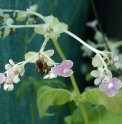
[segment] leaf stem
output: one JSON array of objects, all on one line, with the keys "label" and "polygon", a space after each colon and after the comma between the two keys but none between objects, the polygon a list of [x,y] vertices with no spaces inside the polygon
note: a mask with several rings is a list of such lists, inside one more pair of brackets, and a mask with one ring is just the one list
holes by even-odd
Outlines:
[{"label": "leaf stem", "polygon": [[[73,74],[72,76],[71,74],[70,79],[71,81],[75,91],[77,95],[77,97],[78,103],[84,118],[85,124],[89,124],[88,116],[85,108],[82,102],[81,101],[81,95],[77,85],[76,81]],[[62,59],[62,60],[66,60],[66,58],[58,43],[57,41],[53,41],[55,47],[59,54]]]}]

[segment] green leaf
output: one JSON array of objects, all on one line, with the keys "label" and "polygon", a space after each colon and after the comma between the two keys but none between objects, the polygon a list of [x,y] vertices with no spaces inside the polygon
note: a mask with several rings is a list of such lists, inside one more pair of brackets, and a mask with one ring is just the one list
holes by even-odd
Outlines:
[{"label": "green leaf", "polygon": [[61,105],[65,104],[67,102],[72,100],[73,98],[71,92],[68,91],[63,89],[56,89],[48,86],[44,86],[40,88],[39,88],[37,92],[37,104],[39,112],[40,117],[43,117],[45,114],[47,110],[50,106]]},{"label": "green leaf", "polygon": [[105,92],[104,92],[97,88],[93,88],[95,89],[92,89],[83,93],[82,96],[82,100],[85,101],[89,102],[93,104],[104,105],[106,108],[107,109],[114,113],[118,114],[122,114],[122,90],[119,90],[119,92],[116,96],[112,97],[108,97]]},{"label": "green leaf", "polygon": [[65,123],[67,124],[71,124],[71,116],[66,116],[64,119]]},{"label": "green leaf", "polygon": [[[89,104],[87,108],[86,106],[86,109],[88,116],[90,124],[121,124],[122,122],[122,120],[121,115],[117,115],[110,112],[111,111],[106,110],[104,106],[100,105],[92,106]],[[84,124],[84,120],[80,109],[78,108],[77,108],[72,115],[65,117],[65,119],[64,119],[66,123],[67,124]]]},{"label": "green leaf", "polygon": [[28,88],[31,83],[32,82],[23,82],[20,86],[16,93],[16,98],[17,98],[21,97]]}]

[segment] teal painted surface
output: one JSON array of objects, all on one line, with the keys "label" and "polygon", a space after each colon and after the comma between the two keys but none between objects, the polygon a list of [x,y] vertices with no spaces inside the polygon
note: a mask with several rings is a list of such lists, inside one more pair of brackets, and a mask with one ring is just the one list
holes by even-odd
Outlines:
[{"label": "teal painted surface", "polygon": [[[24,9],[24,10],[31,5],[36,3],[39,7],[39,12],[43,14],[45,16],[52,14],[57,17],[60,21],[67,23],[69,26],[69,30],[74,33],[80,37],[83,37],[85,25],[85,21],[87,17],[88,7],[88,0],[29,0],[21,0],[23,1],[15,0],[0,0],[0,8],[7,9]],[[15,88],[14,90],[10,92],[5,92],[1,87],[0,92],[0,124],[31,124],[31,121],[29,92],[27,90],[26,92],[21,98],[17,99],[15,98],[15,94],[22,82],[27,80],[29,76],[33,76],[38,79],[39,79],[39,77],[35,70],[35,66],[31,64],[27,64],[25,74],[24,76],[19,84],[15,84]],[[5,39],[0,39],[0,72],[4,72],[4,65],[9,62],[7,61],[11,58],[16,62],[22,61],[25,49],[24,39],[26,35],[26,30],[24,29],[18,29],[15,33],[13,32],[11,36],[10,36]],[[62,34],[61,38],[59,38],[59,43],[67,58],[73,60],[74,62],[74,68],[76,78],[79,84],[80,82],[81,84],[81,79],[79,79],[80,70],[79,66],[81,62],[81,52],[79,48],[80,44],[75,40],[69,36]],[[57,112],[55,116],[50,117],[46,117],[42,119],[39,119],[38,111],[37,110],[36,105],[36,101],[33,102],[35,102],[35,114],[36,124],[62,124],[63,122],[63,116],[67,114],[68,110],[67,106],[64,106],[64,108],[59,115]],[[36,35],[33,40],[28,46],[29,47],[25,50],[27,51],[38,51],[43,41],[43,36],[37,35]],[[60,62],[61,60],[58,54],[55,51],[55,55],[52,57],[56,60],[54,61]],[[50,42],[47,46],[46,49],[54,48],[54,47],[51,41]],[[28,32],[28,37],[30,37],[33,33],[33,29],[28,30],[27,28]],[[69,84],[69,79],[62,79],[64,80]],[[54,107],[51,111],[57,111]],[[36,96],[34,92],[34,99],[36,100]]]}]

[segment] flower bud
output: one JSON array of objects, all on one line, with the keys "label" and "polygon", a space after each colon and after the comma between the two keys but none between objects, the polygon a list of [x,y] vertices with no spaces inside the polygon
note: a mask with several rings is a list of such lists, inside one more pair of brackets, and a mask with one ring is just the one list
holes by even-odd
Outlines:
[{"label": "flower bud", "polygon": [[10,84],[6,84],[5,82],[3,89],[6,91],[11,91],[15,88],[14,87],[13,83]]}]

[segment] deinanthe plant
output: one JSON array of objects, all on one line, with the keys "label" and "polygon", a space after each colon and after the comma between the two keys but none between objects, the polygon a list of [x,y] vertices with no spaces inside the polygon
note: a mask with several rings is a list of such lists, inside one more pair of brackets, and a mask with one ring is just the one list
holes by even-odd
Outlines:
[{"label": "deinanthe plant", "polygon": [[[65,33],[76,39],[78,41],[83,45],[92,51],[96,54],[92,59],[92,65],[98,69],[91,71],[91,75],[96,78],[94,82],[95,85],[99,85],[100,90],[104,91],[110,97],[115,96],[118,92],[118,91],[122,86],[122,85],[121,81],[114,77],[113,77],[111,72],[108,68],[108,65],[112,64],[113,65],[118,69],[120,68],[119,57],[114,53],[106,51],[101,51],[91,46],[85,42],[77,36],[69,31],[68,30],[68,26],[64,23],[60,22],[57,18],[52,15],[44,17],[44,16],[37,12],[38,8],[38,5],[34,5],[24,11],[18,10],[7,10],[1,9],[0,12],[0,16],[3,22],[2,25],[0,33],[0,37],[3,38],[7,37],[10,34],[18,28],[34,28],[34,31],[39,34],[44,36],[45,39],[43,43],[38,52],[30,51],[29,52],[25,54],[25,60],[21,62],[19,62],[15,64],[12,59],[9,60],[9,64],[6,64],[5,67],[6,71],[2,73],[0,73],[0,84],[4,83],[4,85],[3,89],[7,91],[10,91],[14,89],[14,83],[18,83],[20,81],[19,76],[23,76],[25,72],[24,67],[27,63],[35,63],[37,72],[41,75],[41,76],[45,74],[44,79],[48,78],[50,79],[55,78],[58,76],[67,77],[71,76],[71,81],[72,79],[73,86],[77,95],[77,99],[79,103],[79,105],[82,110],[84,118],[86,124],[88,124],[88,118],[87,118],[85,110],[80,100],[81,98],[80,93],[77,87],[74,77],[72,77],[73,73],[72,67],[74,63],[70,60],[65,60],[61,63],[57,63],[50,57],[54,54],[54,50],[52,49],[46,51],[44,50],[50,38],[53,42],[57,42],[58,38],[60,37],[61,33]],[[14,21],[26,21],[26,25],[16,25],[15,26]],[[37,17],[43,20],[45,22],[42,24],[33,24],[37,22],[36,21]],[[13,12],[13,16],[10,16],[9,12]],[[95,25],[93,24],[87,24],[90,25]]]}]

